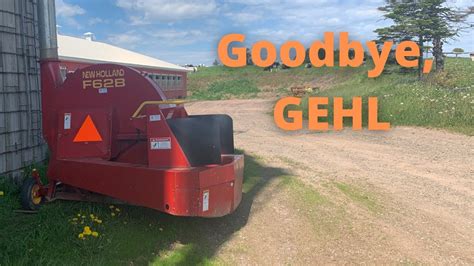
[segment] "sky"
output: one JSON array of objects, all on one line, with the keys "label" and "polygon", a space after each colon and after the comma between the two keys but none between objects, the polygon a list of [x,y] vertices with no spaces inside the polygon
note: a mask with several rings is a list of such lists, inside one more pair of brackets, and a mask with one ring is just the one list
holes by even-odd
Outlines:
[{"label": "sky", "polygon": [[[211,64],[217,57],[217,46],[220,38],[229,33],[240,33],[246,35],[246,44],[249,48],[253,42],[266,39],[278,46],[289,40],[298,40],[307,47],[315,40],[321,40],[325,31],[341,32],[348,31],[352,39],[362,41],[373,40],[376,36],[372,31],[380,27],[390,25],[390,21],[384,20],[382,13],[376,8],[383,5],[384,0],[252,0],[81,0],[55,0],[59,34],[80,37],[86,32],[94,33],[96,41],[104,42],[177,64]],[[467,52],[474,52],[474,28],[444,46],[446,52],[456,47],[461,47]],[[471,0],[447,0],[450,6],[464,8],[473,4]],[[474,21],[473,15],[469,21]]]}]

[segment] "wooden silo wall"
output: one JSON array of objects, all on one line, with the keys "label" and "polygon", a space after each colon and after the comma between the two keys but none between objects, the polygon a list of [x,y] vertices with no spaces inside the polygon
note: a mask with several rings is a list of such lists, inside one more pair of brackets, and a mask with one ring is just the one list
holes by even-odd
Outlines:
[{"label": "wooden silo wall", "polygon": [[0,0],[0,7],[0,176],[7,176],[18,180],[21,174],[21,169],[34,163],[45,159],[47,149],[41,133],[41,104],[39,70],[39,52],[38,29],[36,7],[37,0]]}]

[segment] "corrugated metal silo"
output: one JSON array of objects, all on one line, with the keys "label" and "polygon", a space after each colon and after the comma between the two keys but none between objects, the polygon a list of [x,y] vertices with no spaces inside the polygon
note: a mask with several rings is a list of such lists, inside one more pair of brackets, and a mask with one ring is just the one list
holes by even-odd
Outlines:
[{"label": "corrugated metal silo", "polygon": [[0,176],[18,177],[21,168],[42,160],[46,157],[46,146],[42,138],[41,129],[41,105],[39,71],[39,48],[37,14],[37,0],[0,0],[0,7]]}]

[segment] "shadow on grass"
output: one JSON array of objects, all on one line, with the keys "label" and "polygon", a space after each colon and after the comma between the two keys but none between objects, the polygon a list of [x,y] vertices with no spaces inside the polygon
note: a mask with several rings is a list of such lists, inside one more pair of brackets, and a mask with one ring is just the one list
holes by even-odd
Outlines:
[{"label": "shadow on grass", "polygon": [[[124,264],[143,265],[153,264],[160,265],[169,265],[208,264],[216,261],[212,258],[223,244],[235,233],[247,224],[254,199],[271,180],[286,174],[280,169],[264,167],[255,157],[245,154],[244,192],[241,204],[235,212],[222,218],[207,219],[203,218],[175,217],[145,208],[128,206],[122,206],[118,216],[112,217],[108,206],[102,204],[69,202],[56,202],[45,205],[37,215],[16,214],[12,210],[18,208],[16,194],[0,198],[0,265],[21,264],[21,265],[42,264],[60,265],[65,263],[70,264],[81,264],[120,265]],[[101,234],[99,238],[90,237],[81,241],[77,236],[85,225],[90,225]],[[71,221],[79,213],[86,216],[84,225],[70,225]],[[87,220],[90,213],[102,218],[103,224],[97,225]]]}]

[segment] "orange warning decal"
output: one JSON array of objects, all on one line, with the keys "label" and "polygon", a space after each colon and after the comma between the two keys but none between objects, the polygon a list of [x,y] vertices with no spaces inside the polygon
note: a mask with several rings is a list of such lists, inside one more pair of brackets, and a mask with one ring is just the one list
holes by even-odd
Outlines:
[{"label": "orange warning decal", "polygon": [[90,116],[91,115],[88,115],[85,120],[74,139],[73,142],[98,142],[102,141],[102,138],[92,120]]}]

